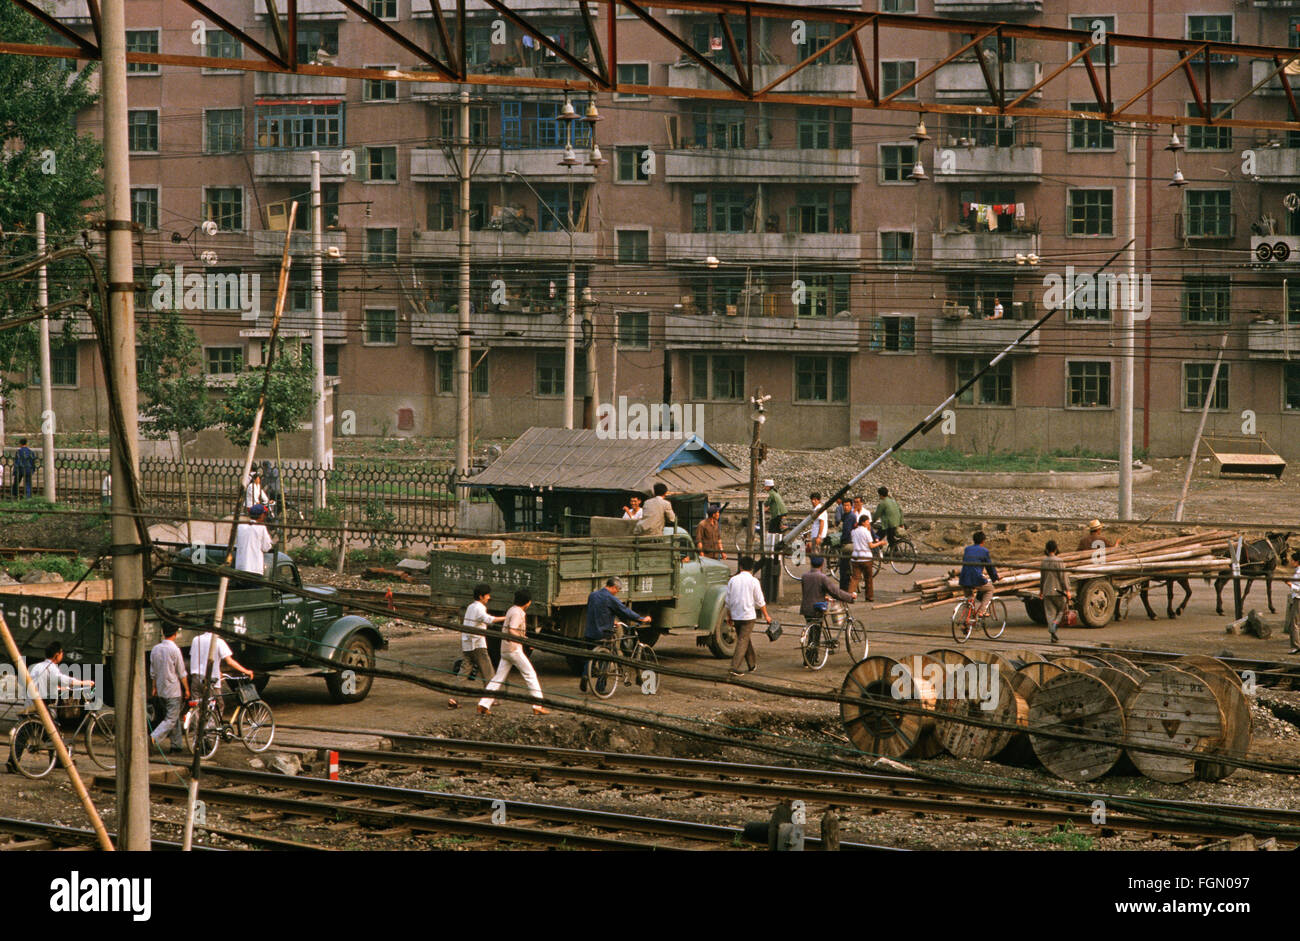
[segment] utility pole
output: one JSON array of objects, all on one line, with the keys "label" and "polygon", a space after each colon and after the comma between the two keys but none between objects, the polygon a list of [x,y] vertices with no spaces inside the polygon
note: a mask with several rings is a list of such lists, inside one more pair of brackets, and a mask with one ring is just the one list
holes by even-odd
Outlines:
[{"label": "utility pole", "polygon": [[1120,347],[1122,377],[1120,387],[1119,496],[1118,517],[1122,520],[1131,520],[1133,516],[1133,496],[1132,489],[1133,459],[1135,347],[1135,310],[1137,277],[1135,269],[1136,249],[1136,143],[1138,130],[1136,124],[1130,124],[1126,157],[1127,179],[1127,247],[1128,288],[1124,304],[1120,305],[1121,342]]},{"label": "utility pole", "polygon": [[326,505],[326,487],[327,465],[325,426],[326,417],[325,398],[324,321],[323,304],[323,211],[321,195],[321,162],[319,150],[311,153],[311,210],[312,350],[314,411],[312,430],[313,460],[315,471],[313,491],[313,507],[323,509]]},{"label": "utility pole", "polygon": [[465,89],[460,92],[459,127],[459,252],[459,288],[456,378],[457,406],[456,471],[458,475],[467,475],[469,470],[470,410],[471,405],[470,294],[470,254],[471,250],[470,219],[470,118],[469,91]]},{"label": "utility pole", "polygon": [[761,431],[766,419],[765,412],[765,404],[771,397],[764,395],[760,386],[751,397],[750,402],[753,407],[752,420],[752,430],[750,450],[750,471],[747,533],[745,542],[746,554],[752,555],[754,547],[754,528],[758,513],[757,495],[761,447],[760,442]]},{"label": "utility pole", "polygon": [[[55,457],[54,439],[55,421],[52,398],[52,367],[51,360],[47,265],[42,264],[38,272],[37,288],[38,292],[37,302],[42,311],[40,326],[40,357],[42,409],[41,416],[41,426],[43,438],[44,499],[53,504],[56,500]],[[46,249],[45,214],[39,211],[36,215],[36,245],[38,255],[43,255]]]},{"label": "utility pole", "polygon": [[116,729],[116,789],[118,848],[145,852],[151,848],[149,788],[145,714],[145,665],[142,637],[143,559],[129,481],[138,479],[138,400],[135,353],[134,280],[131,234],[130,182],[127,131],[127,86],[124,0],[103,0],[101,33],[106,237],[110,361],[104,367],[110,372],[123,427],[111,440],[112,509],[113,665]]},{"label": "utility pole", "polygon": [[[564,427],[571,430],[574,426],[576,334],[577,329],[576,316],[576,282],[574,236],[575,221],[573,206],[572,166],[569,167],[568,200],[567,215],[568,223],[569,255],[566,282],[566,299],[564,373],[565,390]],[[571,120],[569,134],[571,139]]]},{"label": "utility pole", "polygon": [[[597,349],[595,326],[594,304],[589,286],[583,289],[583,336],[588,339],[584,346],[586,351],[585,372],[586,377],[583,416],[583,429],[593,429],[595,425],[595,416],[600,404],[596,357]],[[614,337],[613,346],[617,347],[617,325],[615,316]]]}]

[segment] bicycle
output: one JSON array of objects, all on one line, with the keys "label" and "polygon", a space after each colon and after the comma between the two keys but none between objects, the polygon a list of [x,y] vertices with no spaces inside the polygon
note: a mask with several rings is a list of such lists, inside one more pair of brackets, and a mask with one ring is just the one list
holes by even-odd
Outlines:
[{"label": "bicycle", "polygon": [[908,537],[898,535],[893,545],[887,545],[874,555],[874,575],[878,575],[887,561],[895,574],[904,575],[910,574],[914,569],[917,563],[917,552],[914,545]]},{"label": "bicycle", "polygon": [[[223,683],[229,683],[230,693],[218,692],[210,694],[204,714],[204,727],[200,736],[198,729],[199,719],[198,699],[191,700],[182,722],[183,737],[187,748],[193,753],[198,744],[202,758],[212,758],[223,740],[229,742],[238,738],[249,751],[257,753],[269,748],[274,738],[275,724],[272,710],[261,698],[252,679],[245,677],[222,676]],[[224,716],[221,700],[237,698],[236,705],[229,717]]]},{"label": "bicycle", "polygon": [[636,666],[617,661],[601,659],[588,660],[583,670],[588,690],[599,699],[610,699],[621,685],[641,684],[643,680],[642,672],[657,669],[657,659],[652,649],[640,640],[635,628],[620,621],[615,621],[615,631],[598,641],[595,651],[624,657],[633,660]]},{"label": "bicycle", "polygon": [[833,610],[826,601],[814,605],[823,611],[821,618],[806,622],[800,638],[800,644],[804,664],[814,671],[823,668],[831,655],[839,646],[842,640],[844,647],[855,663],[865,659],[868,649],[868,639],[865,626],[850,615],[842,605]]},{"label": "bicycle", "polygon": [[[32,779],[40,779],[52,770],[57,760],[55,743],[38,716],[30,716],[14,726],[10,733],[10,764],[23,775]],[[107,708],[95,709],[86,708],[83,716],[71,736],[63,739],[70,756],[74,754],[76,740],[80,738],[92,761],[105,771],[113,771],[115,767],[115,720],[113,711]]]},{"label": "bicycle", "polygon": [[955,606],[951,623],[953,639],[959,643],[964,643],[969,638],[978,620],[987,639],[996,639],[1002,636],[1007,622],[1006,606],[1000,597],[990,598],[986,611],[982,616],[977,614],[978,602],[972,597],[968,596]]}]

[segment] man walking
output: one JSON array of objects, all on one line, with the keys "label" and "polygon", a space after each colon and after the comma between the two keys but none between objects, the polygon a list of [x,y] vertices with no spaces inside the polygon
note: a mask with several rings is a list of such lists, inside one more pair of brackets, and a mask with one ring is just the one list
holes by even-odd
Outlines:
[{"label": "man walking", "polygon": [[636,534],[641,535],[662,535],[666,524],[675,524],[677,520],[670,503],[666,498],[667,488],[663,482],[656,482],[653,488],[654,496],[643,504],[642,511],[642,517],[636,527]]},{"label": "man walking", "polygon": [[[480,634],[461,631],[462,660],[467,668],[467,676],[476,669],[479,681],[485,684],[494,673],[487,647],[486,637]],[[467,607],[463,620],[464,627],[485,629],[505,621],[504,616],[493,616],[489,614],[486,607],[491,598],[491,586],[485,583],[478,583],[474,589],[474,599]],[[455,709],[459,704],[455,698],[448,698],[448,708]]]},{"label": "man walking", "polygon": [[[174,638],[178,630],[177,625],[165,623],[162,627],[163,639],[150,651],[151,696],[163,699],[164,715],[151,734],[151,742],[162,751],[176,752],[182,750],[183,742],[180,715],[183,704],[190,696],[188,677],[182,653]],[[165,749],[163,745],[169,738],[171,743]]]},{"label": "man walking", "polygon": [[1300,548],[1292,552],[1292,561],[1298,565],[1289,582],[1289,594],[1286,612],[1286,627],[1292,643],[1292,649],[1288,652],[1292,654],[1300,653]]},{"label": "man walking", "polygon": [[839,588],[843,591],[847,591],[852,577],[852,533],[857,523],[857,515],[853,509],[851,499],[846,495],[842,501],[841,512],[841,529],[839,571]]},{"label": "man walking", "polygon": [[[496,672],[484,688],[487,694],[497,691],[505,682],[512,668],[518,669],[528,690],[535,699],[543,699],[543,693],[535,671],[520,642],[503,637],[501,647],[501,658]],[[526,612],[532,600],[530,591],[521,588],[515,592],[513,605],[508,609],[504,619],[505,624],[504,631],[510,637],[524,638],[526,634]],[[490,695],[486,695],[478,702],[477,711],[479,715],[489,715],[495,699]],[[546,715],[551,711],[540,705],[533,705],[534,715]]]},{"label": "man walking", "polygon": [[[730,668],[730,675],[736,678],[756,669],[756,658],[751,637],[757,615],[760,611],[769,627],[773,621],[767,611],[766,604],[759,580],[753,575],[754,559],[747,555],[742,555],[739,560],[739,571],[728,582],[725,601],[728,618],[735,627],[736,645]],[[747,667],[747,671],[740,668],[743,662]]]},{"label": "man walking", "polygon": [[887,538],[888,544],[892,549],[897,540],[897,531],[902,525],[902,515],[900,506],[889,494],[888,487],[880,486],[877,491],[880,499],[873,515],[877,533]]},{"label": "man walking", "polygon": [[1071,598],[1068,581],[1062,561],[1058,558],[1058,546],[1055,540],[1048,540],[1045,546],[1045,556],[1040,563],[1040,593],[1052,643],[1058,643],[1058,627]]},{"label": "man walking", "polygon": [[[823,510],[814,519],[811,525],[810,532],[809,555],[821,554],[823,544],[829,533],[829,523],[827,511]],[[811,505],[814,511],[821,505],[821,496],[819,492],[812,492],[809,497]]]},{"label": "man walking", "polygon": [[696,531],[696,544],[702,555],[709,558],[726,560],[726,555],[723,549],[720,531],[720,516],[721,506],[712,503],[708,508],[707,516],[698,525]]},{"label": "man walking", "polygon": [[858,518],[857,524],[852,532],[852,563],[853,573],[848,590],[856,595],[860,584],[864,584],[863,599],[868,602],[874,602],[873,565],[873,550],[885,544],[885,539],[875,540],[872,532],[870,515],[865,513]]},{"label": "man walking", "polygon": [[26,438],[21,438],[19,442],[20,446],[15,455],[13,467],[14,471],[12,487],[12,495],[17,498],[25,483],[25,498],[31,499],[33,477],[36,466],[36,455],[28,445]]}]

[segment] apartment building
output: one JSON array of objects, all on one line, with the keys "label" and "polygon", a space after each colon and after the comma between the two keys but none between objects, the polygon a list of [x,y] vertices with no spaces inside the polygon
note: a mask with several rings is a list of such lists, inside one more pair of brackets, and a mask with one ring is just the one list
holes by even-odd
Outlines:
[{"label": "apartment building", "polygon": [[[764,438],[780,447],[892,442],[1042,313],[1054,277],[1094,270],[1127,244],[1127,128],[1096,121],[927,114],[920,142],[913,113],[599,94],[597,123],[562,120],[563,96],[505,85],[472,86],[473,430],[486,438],[562,422],[565,282],[570,263],[591,322],[578,341],[577,397],[586,394],[585,357],[594,357],[599,401],[704,403],[707,439],[747,440],[750,394],[758,385],[773,396]],[[336,416],[351,415],[354,434],[452,435],[455,425],[453,360],[457,326],[457,85],[132,65],[129,83],[133,202],[141,282],[175,269],[261,275],[258,316],[229,301],[190,312],[214,386],[263,356],[289,199],[301,198],[286,319],[288,333],[307,342],[311,306],[306,202],[312,149],[322,152],[324,186],[326,353]],[[1181,151],[1165,150],[1175,128],[1137,128],[1135,221],[1139,299],[1150,316],[1137,324],[1137,443],[1165,455],[1189,448],[1222,334],[1229,342],[1211,405],[1210,431],[1258,430],[1289,456],[1300,456],[1300,282],[1300,217],[1288,196],[1300,183],[1300,135],[1180,125]],[[926,446],[1115,448],[1120,362],[1116,312],[1097,298],[1059,314],[968,392]],[[963,43],[961,35],[915,33],[881,46],[881,89],[943,102],[988,103],[980,60],[997,63],[1008,99],[1032,88],[1046,73],[1034,42],[991,39],[907,89],[914,79]],[[1153,9],[1154,35],[1300,46],[1298,11],[1280,0],[1209,4],[1179,1]],[[1108,0],[884,0],[888,12],[1144,32],[1148,11],[1124,12]],[[332,0],[299,0],[298,58],[349,66],[415,67],[414,57]],[[577,74],[480,0],[467,0],[470,62],[503,78]],[[135,0],[126,6],[131,49],[242,57],[241,43],[180,4]],[[719,81],[639,20],[619,13],[619,81],[694,90]],[[1270,66],[1215,60],[1192,64],[1210,76],[1215,111],[1244,95],[1233,115],[1286,121],[1288,100],[1277,78],[1246,96]],[[770,81],[838,35],[832,24],[755,21],[755,84]],[[59,348],[53,368],[63,427],[103,425],[92,347]],[[863,94],[859,73],[840,45],[779,89],[812,96]],[[572,0],[519,0],[551,37],[578,58],[590,57],[583,21]],[[370,0],[370,9],[428,48],[438,48],[430,0]],[[733,54],[714,16],[662,11],[696,50],[725,65]],[[1080,107],[1094,97],[1082,62],[1030,97],[1044,107]],[[1116,97],[1146,82],[1146,52],[1110,49]],[[1152,113],[1197,114],[1188,84],[1171,79],[1154,90]],[[226,10],[249,35],[272,42],[264,3],[247,0]],[[62,21],[89,30],[84,0],[54,3]],[[11,414],[11,427],[39,411],[34,394]],[[590,162],[592,135],[607,163]],[[154,299],[146,286],[137,299],[144,312]],[[1177,168],[1188,185],[1169,186]]]}]

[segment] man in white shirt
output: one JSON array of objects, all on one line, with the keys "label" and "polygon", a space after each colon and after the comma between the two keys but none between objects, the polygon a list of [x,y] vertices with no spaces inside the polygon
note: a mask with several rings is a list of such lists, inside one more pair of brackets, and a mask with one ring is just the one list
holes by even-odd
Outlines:
[{"label": "man in white shirt", "polygon": [[[59,699],[64,691],[74,688],[91,687],[95,685],[91,680],[76,680],[58,668],[64,658],[64,651],[60,642],[52,640],[44,649],[45,659],[30,667],[28,672],[36,697],[47,701]],[[33,690],[29,689],[26,698],[31,699]]]},{"label": "man in white shirt", "polygon": [[[462,660],[467,668],[467,679],[471,670],[476,670],[479,682],[486,684],[495,673],[487,648],[487,640],[483,635],[461,631],[461,642]],[[474,587],[474,599],[467,607],[463,620],[463,626],[473,628],[487,628],[505,621],[505,617],[489,615],[486,606],[491,597],[491,586],[485,583],[480,583]],[[448,708],[456,709],[459,704],[455,698],[448,698]]]},{"label": "man in white shirt", "polygon": [[[821,555],[822,545],[828,534],[829,521],[827,512],[823,511],[814,519],[810,529],[810,538],[809,555]],[[814,509],[821,504],[821,494],[813,491],[810,495],[811,504]]]},{"label": "man in white shirt", "polygon": [[260,576],[265,575],[265,553],[272,550],[273,543],[264,522],[266,515],[266,507],[261,504],[255,504],[249,511],[252,522],[238,524],[236,535],[235,569]]},{"label": "man in white shirt", "polygon": [[209,631],[194,638],[190,650],[190,673],[194,679],[194,686],[201,696],[204,681],[208,674],[208,660],[210,647],[215,641],[215,661],[212,668],[210,692],[215,693],[221,689],[222,665],[253,679],[253,671],[242,666],[233,657],[233,651],[225,640]]},{"label": "man in white shirt", "polygon": [[1295,550],[1292,554],[1292,560],[1298,564],[1289,582],[1289,595],[1286,613],[1286,625],[1292,644],[1291,654],[1300,653],[1300,550]]},{"label": "man in white shirt", "polygon": [[262,486],[261,481],[262,472],[259,467],[254,466],[245,489],[245,508],[251,510],[256,504],[268,507],[272,504]]},{"label": "man in white shirt", "polygon": [[865,582],[863,599],[868,602],[874,601],[873,571],[873,549],[883,546],[887,540],[875,540],[871,528],[872,521],[869,514],[864,513],[852,532],[852,563],[853,573],[849,588],[850,593],[856,593],[861,580]]},{"label": "man in white shirt", "polygon": [[728,581],[725,602],[728,619],[734,624],[736,635],[736,646],[729,672],[733,676],[742,676],[747,671],[741,669],[742,663],[746,664],[748,673],[756,670],[756,657],[751,640],[751,636],[758,613],[761,612],[767,624],[771,625],[772,620],[766,609],[766,602],[758,579],[753,575],[754,561],[750,556],[742,555],[739,560],[739,572]]},{"label": "man in white shirt", "polygon": [[630,505],[624,507],[623,519],[638,521],[642,519],[643,513],[641,504],[641,500],[639,496],[632,496],[629,501]]},{"label": "man in white shirt", "polygon": [[1002,319],[1004,315],[1004,309],[999,297],[994,299],[995,300],[990,319]]}]

